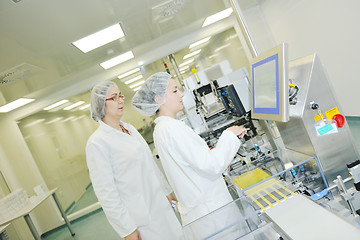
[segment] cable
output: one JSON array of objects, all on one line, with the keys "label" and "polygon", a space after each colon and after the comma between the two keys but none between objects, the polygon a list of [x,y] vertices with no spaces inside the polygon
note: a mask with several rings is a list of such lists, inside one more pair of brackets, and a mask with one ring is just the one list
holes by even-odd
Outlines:
[{"label": "cable", "polygon": [[[294,84],[289,84],[289,87],[293,89],[295,89],[295,90],[289,97],[289,102],[292,102],[295,97],[296,97],[299,90],[299,88]],[[291,90],[290,88],[289,91],[289,95],[291,91]]]}]

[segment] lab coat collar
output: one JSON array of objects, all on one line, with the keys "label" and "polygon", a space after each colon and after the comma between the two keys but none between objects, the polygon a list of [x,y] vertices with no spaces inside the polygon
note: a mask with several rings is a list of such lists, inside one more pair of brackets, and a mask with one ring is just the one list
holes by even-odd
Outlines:
[{"label": "lab coat collar", "polygon": [[[107,133],[114,132],[112,131],[123,133],[123,132],[112,127],[108,125],[101,120],[98,121],[100,125],[99,128]],[[126,129],[128,128],[126,123],[125,123],[121,121],[119,123],[123,125]]]},{"label": "lab coat collar", "polygon": [[156,123],[156,124],[160,122],[160,121],[171,120],[177,120],[173,118],[168,116],[160,116],[158,117],[153,121]]}]

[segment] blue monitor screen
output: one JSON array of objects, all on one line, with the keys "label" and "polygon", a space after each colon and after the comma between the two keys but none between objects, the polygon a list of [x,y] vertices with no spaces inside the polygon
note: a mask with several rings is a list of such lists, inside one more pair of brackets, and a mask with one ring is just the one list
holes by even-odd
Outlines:
[{"label": "blue monitor screen", "polygon": [[270,114],[280,114],[279,95],[279,62],[278,53],[271,56],[256,63],[252,65],[252,71],[253,109],[253,113]]}]

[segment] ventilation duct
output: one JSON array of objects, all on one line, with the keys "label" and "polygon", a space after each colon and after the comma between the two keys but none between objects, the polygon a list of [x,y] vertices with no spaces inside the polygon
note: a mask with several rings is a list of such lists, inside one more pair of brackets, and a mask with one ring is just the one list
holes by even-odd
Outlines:
[{"label": "ventilation duct", "polygon": [[23,63],[19,65],[0,73],[0,86],[6,84],[12,83],[23,79],[43,70],[39,67],[27,63]]},{"label": "ventilation duct", "polygon": [[182,10],[187,0],[168,0],[170,1],[166,1],[152,8],[152,12],[153,20],[158,20],[158,18],[168,17],[173,15]]}]

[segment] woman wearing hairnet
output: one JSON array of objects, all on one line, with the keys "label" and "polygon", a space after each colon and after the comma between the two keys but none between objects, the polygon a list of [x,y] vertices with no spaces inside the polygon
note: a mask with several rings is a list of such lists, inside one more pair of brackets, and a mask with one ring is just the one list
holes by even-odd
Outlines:
[{"label": "woman wearing hairnet", "polygon": [[120,120],[123,115],[124,98],[115,83],[108,81],[97,84],[93,89],[91,95],[91,117],[99,123],[99,128],[89,137],[86,148],[86,156],[90,177],[97,197],[109,222],[119,235],[126,240],[169,239],[181,239],[182,232],[181,226],[174,213],[169,202],[172,196],[163,179],[159,178],[160,172],[153,159],[152,154],[146,142],[133,126]]},{"label": "woman wearing hairnet", "polygon": [[[237,137],[243,137],[246,133],[246,129],[238,126],[233,126],[224,131],[219,139],[215,148],[210,150],[205,141],[183,122],[176,119],[176,114],[183,108],[182,99],[184,95],[179,89],[174,79],[168,73],[160,72],[149,77],[132,99],[132,105],[143,114],[149,116],[156,114],[154,134],[154,142],[164,169],[170,184],[171,185],[178,200],[178,206],[182,221],[183,226],[223,206],[232,201],[232,197],[229,193],[222,174],[233,159],[237,152],[240,146],[240,141]],[[201,229],[197,229],[194,236],[200,236]]]}]

